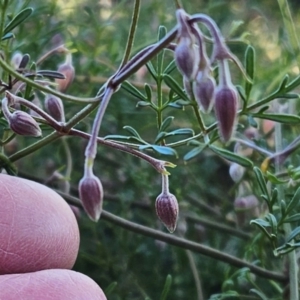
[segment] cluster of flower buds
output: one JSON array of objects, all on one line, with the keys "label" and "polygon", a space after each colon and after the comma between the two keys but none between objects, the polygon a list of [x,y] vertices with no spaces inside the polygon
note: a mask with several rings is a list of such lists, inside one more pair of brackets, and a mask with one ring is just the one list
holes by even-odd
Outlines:
[{"label": "cluster of flower buds", "polygon": [[41,129],[40,128],[38,124],[33,118],[32,116],[25,112],[20,110],[15,110],[12,114],[10,111],[9,107],[15,104],[14,98],[13,98],[12,94],[8,93],[7,93],[5,98],[3,99],[2,100],[2,111],[5,117],[8,122],[11,129],[13,131],[17,134],[25,136],[29,136],[38,137],[42,135]]},{"label": "cluster of flower buds", "polygon": [[[223,142],[229,141],[234,133],[238,106],[238,94],[236,89],[232,83],[228,65],[228,59],[232,59],[236,60],[227,47],[221,34],[217,26],[213,20],[207,16],[202,14],[190,16],[182,9],[178,9],[176,14],[178,26],[178,43],[175,49],[175,61],[177,66],[183,77],[183,81],[185,89],[188,95],[196,100],[200,109],[205,113],[209,113],[214,106],[215,113],[218,124],[220,137]],[[202,34],[196,23],[198,21],[204,23],[211,32],[214,42],[214,46],[212,58],[208,59],[206,52]],[[219,73],[218,86],[212,74],[212,64],[218,60]]]},{"label": "cluster of flower buds", "polygon": [[168,175],[163,174],[162,177],[162,192],[157,198],[155,203],[156,213],[159,218],[169,231],[171,233],[175,231],[178,217],[179,209],[177,200],[175,196],[169,192],[168,181]]}]

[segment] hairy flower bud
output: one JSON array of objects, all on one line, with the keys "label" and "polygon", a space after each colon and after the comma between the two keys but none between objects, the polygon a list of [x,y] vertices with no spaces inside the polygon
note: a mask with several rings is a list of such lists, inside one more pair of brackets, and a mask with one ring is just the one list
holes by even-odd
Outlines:
[{"label": "hairy flower bud", "polygon": [[9,116],[9,122],[11,130],[20,135],[38,137],[42,135],[41,129],[40,128],[38,124],[28,113],[21,111],[18,110],[14,112]]},{"label": "hairy flower bud", "polygon": [[64,122],[65,120],[64,112],[64,108],[62,100],[60,98],[50,94],[47,94],[46,98],[45,99],[45,107],[49,114],[56,120],[60,122]]},{"label": "hairy flower bud", "polygon": [[205,113],[209,113],[214,103],[215,94],[215,90],[216,86],[215,79],[207,73],[207,69],[203,71],[198,71],[196,78],[193,84],[193,92],[196,100],[201,110]]},{"label": "hairy flower bud", "polygon": [[237,111],[237,105],[238,97],[236,89],[233,85],[222,85],[217,88],[215,99],[215,108],[214,106],[216,116],[218,123],[219,131],[221,139],[225,142],[229,141],[234,131],[235,127]]},{"label": "hairy flower bud", "polygon": [[180,72],[190,80],[194,79],[199,63],[199,54],[195,47],[194,42],[194,38],[191,31],[190,26],[187,21],[188,17],[184,10],[178,9],[176,13],[178,25],[179,26],[178,31],[178,38],[179,42],[175,49],[175,61],[178,68]]},{"label": "hairy flower bud", "polygon": [[234,182],[239,182],[242,178],[245,172],[245,168],[242,166],[236,163],[232,163],[230,166],[229,171],[230,176]]},{"label": "hairy flower bud", "polygon": [[57,71],[65,76],[65,79],[55,79],[55,81],[57,84],[57,89],[61,92],[65,92],[70,85],[73,81],[75,76],[75,70],[72,64],[72,57],[70,53],[67,56],[66,60],[67,61],[59,66]]},{"label": "hairy flower bud", "polygon": [[102,211],[103,197],[103,188],[99,178],[92,174],[87,174],[80,180],[79,187],[79,195],[85,211],[90,218],[90,219],[94,221],[98,221],[100,217]]},{"label": "hairy flower bud", "polygon": [[156,211],[157,215],[166,227],[171,233],[176,229],[176,225],[178,216],[179,209],[178,204],[176,197],[172,194],[168,192],[162,192],[157,198],[155,203]]}]

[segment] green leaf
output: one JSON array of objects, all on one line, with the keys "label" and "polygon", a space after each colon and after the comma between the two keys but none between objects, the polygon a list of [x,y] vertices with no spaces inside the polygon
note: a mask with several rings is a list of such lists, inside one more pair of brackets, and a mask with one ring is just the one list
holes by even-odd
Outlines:
[{"label": "green leaf", "polygon": [[298,188],[290,202],[288,204],[286,208],[286,212],[287,216],[299,203],[300,199],[300,187],[298,187]]},{"label": "green leaf", "polygon": [[170,74],[175,68],[176,70],[176,65],[175,60],[172,60],[166,68],[165,67],[164,74]]},{"label": "green leaf", "polygon": [[[157,72],[160,76],[162,74],[164,58],[164,54],[165,50],[161,50],[157,56]],[[158,42],[162,39],[164,38],[167,33],[167,30],[165,26],[159,26],[158,33]]]},{"label": "green leaf", "polygon": [[156,81],[157,81],[157,77],[158,77],[157,73],[151,61],[149,61],[146,65],[147,68],[149,72],[154,79]]},{"label": "green leaf", "polygon": [[280,208],[282,217],[285,217],[286,215],[286,204],[284,200],[281,200],[280,204]]},{"label": "green leaf", "polygon": [[167,86],[171,88],[178,96],[184,100],[189,101],[189,99],[183,90],[180,86],[170,75],[166,74],[164,74],[163,77],[163,79]]},{"label": "green leaf", "polygon": [[149,144],[147,145],[143,145],[139,147],[139,150],[153,149],[156,152],[163,155],[178,156],[177,152],[172,148],[164,146],[153,145],[149,145]]},{"label": "green leaf", "polygon": [[187,161],[193,158],[201,153],[207,146],[206,144],[203,144],[201,145],[197,147],[196,147],[184,155],[183,159],[186,161]]},{"label": "green leaf", "polygon": [[285,90],[288,91],[294,90],[294,89],[300,85],[300,75],[298,75],[294,80],[287,85]]},{"label": "green leaf", "polygon": [[64,74],[61,73],[56,71],[48,70],[39,70],[36,74],[44,77],[60,79],[65,79],[65,78]]},{"label": "green leaf", "polygon": [[171,124],[174,118],[173,116],[170,116],[168,117],[163,121],[159,130],[162,131],[166,131],[166,130]]},{"label": "green leaf", "polygon": [[284,219],[283,223],[287,223],[300,221],[300,213],[296,213],[298,214],[295,214],[291,216]]},{"label": "green leaf", "polygon": [[290,180],[282,180],[278,178],[273,174],[271,172],[267,171],[266,174],[267,179],[272,183],[275,184],[283,184],[288,182]]},{"label": "green leaf", "polygon": [[299,124],[300,122],[300,117],[296,115],[284,114],[274,114],[260,113],[257,113],[253,114],[253,117],[264,119],[266,119],[282,123],[293,124]]},{"label": "green leaf", "polygon": [[165,132],[159,132],[155,139],[155,141],[154,141],[156,144],[162,140],[167,136],[167,133]]},{"label": "green leaf", "polygon": [[276,203],[277,203],[278,196],[278,192],[277,188],[274,188],[271,195],[271,206],[272,206]]},{"label": "green leaf", "polygon": [[152,104],[146,101],[138,101],[136,105],[136,107],[143,107],[152,106]]},{"label": "green leaf", "polygon": [[136,137],[132,136],[116,135],[108,135],[103,138],[106,140],[123,140],[130,141],[130,140],[144,144],[146,143],[142,140]]},{"label": "green leaf", "polygon": [[286,241],[287,243],[296,238],[300,233],[300,227],[296,227],[290,234],[286,239]]},{"label": "green leaf", "polygon": [[251,226],[253,224],[259,227],[259,228],[272,242],[272,238],[270,234],[266,228],[267,227],[271,227],[271,224],[268,222],[264,220],[260,219],[254,219],[256,220],[251,220],[250,222]]},{"label": "green leaf", "polygon": [[112,282],[105,290],[105,295],[107,296],[112,293],[115,289],[117,285],[117,282]]},{"label": "green leaf", "polygon": [[[251,46],[249,45],[246,50],[245,57],[246,72],[247,74],[252,80],[252,82],[254,78],[255,66],[255,49]],[[253,83],[248,83],[250,82],[246,81],[245,86],[245,91],[246,99],[250,99],[249,98]]]},{"label": "green leaf", "polygon": [[1,38],[2,42],[4,40],[10,39],[15,37],[13,33],[10,32],[6,34]]},{"label": "green leaf", "polygon": [[142,139],[138,133],[133,127],[129,126],[125,126],[122,128],[126,130],[134,136],[142,140]]},{"label": "green leaf", "polygon": [[125,81],[123,82],[121,87],[131,94],[135,97],[144,101],[147,101],[148,100],[146,96],[144,95],[136,88],[129,82],[127,81]]},{"label": "green leaf", "polygon": [[287,83],[289,79],[289,75],[287,73],[282,80],[277,91],[278,93],[285,90]]},{"label": "green leaf", "polygon": [[193,136],[194,135],[194,131],[190,128],[179,128],[181,129],[177,129],[173,131],[167,133],[167,136],[182,135],[189,135]]},{"label": "green leaf", "polygon": [[265,294],[260,291],[259,291],[256,289],[252,289],[254,288],[250,289],[249,293],[253,294],[259,297],[259,299],[263,300],[267,300],[270,299],[266,296],[265,295]]},{"label": "green leaf", "polygon": [[270,223],[272,231],[276,236],[277,234],[277,228],[278,223],[276,217],[272,214],[270,213],[266,215],[266,220]]},{"label": "green leaf", "polygon": [[228,160],[236,163],[242,166],[247,167],[252,167],[253,165],[252,161],[247,158],[241,156],[227,150],[220,148],[219,148],[215,146],[211,145],[209,146],[211,150],[220,156]]},{"label": "green leaf", "polygon": [[268,200],[269,203],[270,201],[268,191],[264,177],[261,170],[257,167],[254,167],[253,170],[257,179],[259,185],[261,190],[262,194],[266,196]]},{"label": "green leaf", "polygon": [[33,12],[33,8],[27,7],[29,8],[26,8],[20,12],[8,23],[4,29],[4,36],[16,27],[27,19],[32,13]]},{"label": "green leaf", "polygon": [[145,83],[144,87],[147,98],[147,101],[150,102],[152,101],[152,90],[149,84]]},{"label": "green leaf", "polygon": [[160,300],[166,300],[172,283],[172,277],[169,273],[166,278],[165,284],[161,295]]}]

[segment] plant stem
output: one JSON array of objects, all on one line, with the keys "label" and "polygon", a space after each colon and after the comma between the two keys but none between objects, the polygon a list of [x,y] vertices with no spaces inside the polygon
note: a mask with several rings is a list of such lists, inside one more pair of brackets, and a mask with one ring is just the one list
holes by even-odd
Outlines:
[{"label": "plant stem", "polygon": [[[160,231],[141,225],[135,223],[124,219],[113,214],[103,210],[101,216],[101,218],[120,227],[133,232],[156,239],[181,248],[190,250],[212,258],[222,262],[227,263],[238,268],[247,267],[255,274],[259,276],[281,282],[287,282],[287,277],[283,274],[271,271],[264,269],[244,260],[237,258],[233,256],[204,245],[175,236],[171,234],[164,233]],[[56,192],[66,199],[67,202],[75,206],[82,208],[81,201],[77,198],[56,190]]]},{"label": "plant stem", "polygon": [[[288,254],[289,268],[289,272],[290,294],[290,300],[299,299],[298,278],[298,264],[296,256],[296,251],[294,250]],[[282,152],[282,127],[280,123],[275,123],[275,147],[276,152]],[[282,184],[277,185],[278,193],[278,202],[279,208],[281,200],[285,201],[285,196],[283,186]],[[285,233],[286,237],[290,235],[291,231],[291,224],[286,222],[283,226]],[[280,161],[277,159],[275,159],[275,165],[276,173],[279,173],[282,169]],[[280,105],[278,101],[277,100],[277,104]]]},{"label": "plant stem", "polygon": [[139,0],[135,0],[134,7],[131,24],[130,30],[127,41],[126,46],[125,52],[121,63],[119,69],[120,69],[126,64],[129,59],[132,47],[133,47],[134,39],[135,34],[137,26],[139,16],[141,1]]}]

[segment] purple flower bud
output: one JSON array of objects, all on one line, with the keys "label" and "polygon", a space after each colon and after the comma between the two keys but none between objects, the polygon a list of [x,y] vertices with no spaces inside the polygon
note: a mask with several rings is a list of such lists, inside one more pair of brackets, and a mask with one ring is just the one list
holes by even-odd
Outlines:
[{"label": "purple flower bud", "polygon": [[38,137],[42,135],[41,129],[40,128],[37,122],[27,113],[26,112],[17,110],[17,111],[13,112],[9,117],[9,122],[11,130],[20,135]]},{"label": "purple flower bud", "polygon": [[242,166],[236,163],[232,163],[230,166],[229,171],[230,176],[234,182],[239,182],[242,178],[245,172],[245,168]]},{"label": "purple flower bud", "polygon": [[188,17],[184,10],[178,9],[176,13],[178,25],[179,26],[178,31],[178,36],[179,42],[175,49],[175,61],[178,68],[180,72],[190,80],[194,79],[199,63],[199,52],[195,50],[194,41],[194,37],[191,31],[190,26],[187,21]]},{"label": "purple flower bud", "polygon": [[215,92],[216,86],[215,79],[207,73],[207,69],[203,71],[198,71],[196,78],[193,85],[193,92],[196,100],[201,110],[205,113],[209,113],[214,103],[215,97]]},{"label": "purple flower bud", "polygon": [[237,219],[237,221],[240,226],[245,224],[247,222],[254,217],[258,217],[259,213],[259,207],[258,209],[259,202],[257,198],[253,195],[248,195],[250,196],[240,197],[236,198],[234,202],[234,208],[236,213]]},{"label": "purple flower bud", "polygon": [[84,177],[80,180],[79,187],[79,195],[85,211],[90,218],[90,219],[94,221],[98,221],[100,217],[101,211],[102,213],[103,195],[103,188],[99,178],[92,174],[88,175],[84,175]]},{"label": "purple flower bud", "polygon": [[186,76],[183,76],[183,83],[184,89],[189,98],[192,99],[192,95],[191,82]]},{"label": "purple flower bud", "polygon": [[73,81],[75,76],[75,70],[72,64],[72,57],[70,53],[67,56],[66,62],[62,64],[59,66],[57,71],[61,73],[65,76],[65,79],[55,79],[55,82],[58,84],[57,89],[62,92],[65,92],[70,85]]},{"label": "purple flower bud", "polygon": [[237,107],[238,97],[236,89],[233,85],[222,85],[217,88],[215,99],[215,107],[214,107],[218,123],[219,131],[221,139],[225,142],[229,141],[234,131],[235,127],[237,111]]},{"label": "purple flower bud", "polygon": [[45,99],[45,107],[49,114],[56,120],[60,122],[64,122],[65,120],[64,112],[64,108],[62,100],[60,98],[53,95],[47,94],[46,98]]},{"label": "purple flower bud", "polygon": [[176,197],[172,194],[168,192],[163,192],[157,197],[155,205],[156,209],[156,213],[159,218],[163,223],[169,231],[171,233],[175,231],[178,215],[179,210],[178,203]]}]

